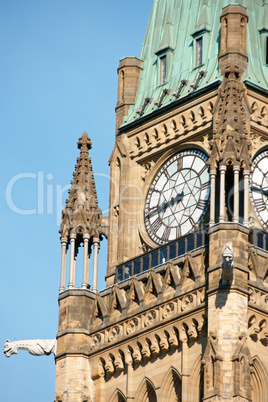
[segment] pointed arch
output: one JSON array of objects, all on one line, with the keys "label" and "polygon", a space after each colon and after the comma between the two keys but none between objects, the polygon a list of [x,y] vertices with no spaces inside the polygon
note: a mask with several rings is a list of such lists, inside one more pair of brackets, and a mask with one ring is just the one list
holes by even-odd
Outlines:
[{"label": "pointed arch", "polygon": [[164,125],[163,123],[161,131],[163,135],[164,133],[165,137],[168,133],[167,127],[165,123]]},{"label": "pointed arch", "polygon": [[159,136],[158,131],[156,128],[154,128],[152,136],[153,136],[156,141],[159,140]]},{"label": "pointed arch", "polygon": [[154,385],[152,380],[147,377],[145,377],[138,389],[137,395],[135,399],[136,402],[141,402],[139,401],[146,402],[157,402],[157,399],[155,389],[155,385]]},{"label": "pointed arch", "polygon": [[124,394],[121,389],[117,388],[114,392],[110,400],[110,402],[126,402],[127,400]]},{"label": "pointed arch", "polygon": [[209,102],[207,107],[207,111],[208,111],[210,115],[212,115],[214,110],[214,106],[212,102]]},{"label": "pointed arch", "polygon": [[145,131],[144,138],[144,142],[148,145],[150,142],[149,134],[146,132]]},{"label": "pointed arch", "polygon": [[136,147],[139,148],[141,147],[139,146],[141,146],[139,137],[136,137],[135,142]]},{"label": "pointed arch", "polygon": [[122,102],[124,101],[125,89],[125,74],[123,70],[121,70],[119,74],[118,83],[118,102]]},{"label": "pointed arch", "polygon": [[251,113],[256,116],[259,114],[259,107],[256,101],[254,101],[251,106]]},{"label": "pointed arch", "polygon": [[253,357],[253,363],[251,379],[252,393],[252,402],[265,402],[268,394],[268,377],[267,372],[264,367],[258,356]]},{"label": "pointed arch", "polygon": [[190,111],[189,115],[188,116],[189,120],[193,123],[195,122],[195,115],[193,111]]},{"label": "pointed arch", "polygon": [[206,117],[205,116],[205,113],[203,108],[201,105],[198,110],[198,115],[202,118]]},{"label": "pointed arch", "polygon": [[176,121],[174,119],[171,121],[171,125],[170,126],[172,131],[176,131],[177,127]]},{"label": "pointed arch", "polygon": [[181,376],[179,372],[176,368],[172,366],[168,371],[164,377],[161,388],[162,390],[162,394],[161,401],[166,402],[174,401],[181,402],[182,400],[182,391]]},{"label": "pointed arch", "polygon": [[196,360],[192,368],[189,381],[188,390],[188,402],[195,402],[202,401],[204,396],[204,379],[203,372],[202,359],[202,355],[200,355]]},{"label": "pointed arch", "polygon": [[264,106],[261,111],[261,117],[265,119],[266,121],[268,118],[268,110],[266,106]]},{"label": "pointed arch", "polygon": [[179,120],[179,124],[184,128],[186,125],[186,120],[184,116],[185,115],[181,115]]}]

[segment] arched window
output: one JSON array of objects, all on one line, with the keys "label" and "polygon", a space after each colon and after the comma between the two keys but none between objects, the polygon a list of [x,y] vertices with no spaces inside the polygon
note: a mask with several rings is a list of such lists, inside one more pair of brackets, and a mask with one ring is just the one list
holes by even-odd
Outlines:
[{"label": "arched window", "polygon": [[137,395],[135,399],[136,401],[149,402],[157,402],[157,399],[154,385],[153,384],[148,378],[145,378],[141,384],[137,393]]}]

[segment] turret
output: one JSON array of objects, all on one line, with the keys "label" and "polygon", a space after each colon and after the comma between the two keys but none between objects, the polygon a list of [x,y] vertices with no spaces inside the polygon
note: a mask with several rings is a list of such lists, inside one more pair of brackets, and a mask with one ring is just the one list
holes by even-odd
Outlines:
[{"label": "turret", "polygon": [[[219,63],[223,78],[223,82],[219,90],[219,94],[215,109],[213,121],[213,139],[211,143],[210,168],[211,179],[210,226],[218,222],[232,221],[236,223],[240,222],[248,226],[249,175],[251,163],[250,122],[250,109],[242,79],[247,66],[246,37],[248,16],[244,7],[232,5],[224,9],[221,18],[221,52],[219,58]],[[219,187],[219,205],[217,205],[215,196],[217,183]],[[233,189],[233,194],[228,190]],[[241,200],[238,199],[241,193]]]},{"label": "turret", "polygon": [[246,10],[243,6],[239,5],[231,5],[223,9],[221,16],[221,37],[220,46],[219,65],[222,75],[224,75],[224,72],[229,64],[231,63],[239,64],[240,71],[244,73],[247,67],[248,58],[247,53],[247,30],[248,16]]},{"label": "turret", "polygon": [[118,69],[118,98],[116,108],[116,131],[123,122],[124,116],[127,116],[130,106],[135,104],[136,95],[139,81],[140,72],[142,68],[142,62],[140,59],[133,57],[126,57],[120,61]]},{"label": "turret", "polygon": [[89,288],[89,270],[91,249],[93,245],[94,252],[93,279],[92,291],[96,292],[97,288],[98,270],[98,254],[102,231],[101,226],[102,216],[102,212],[98,206],[94,177],[92,169],[91,160],[88,155],[88,150],[92,148],[91,141],[85,131],[78,142],[78,149],[80,149],[80,154],[73,174],[73,178],[69,192],[69,197],[66,202],[66,207],[63,211],[60,231],[61,235],[62,252],[61,275],[60,292],[65,291],[66,273],[66,256],[68,248],[70,248],[70,261],[69,280],[68,289],[76,288],[76,264],[78,252],[82,243],[84,246],[83,273],[82,288],[86,289]]}]

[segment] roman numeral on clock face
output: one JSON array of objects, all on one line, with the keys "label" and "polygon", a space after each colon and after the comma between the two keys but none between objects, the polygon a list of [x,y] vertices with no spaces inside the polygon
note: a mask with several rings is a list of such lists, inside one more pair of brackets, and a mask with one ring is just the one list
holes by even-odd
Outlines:
[{"label": "roman numeral on clock face", "polygon": [[208,181],[204,183],[202,183],[201,188],[201,190],[204,190],[209,188],[210,184],[210,182]]},{"label": "roman numeral on clock face", "polygon": [[177,168],[179,172],[183,167],[183,160],[181,156],[179,159],[178,157],[177,164]]},{"label": "roman numeral on clock face", "polygon": [[151,225],[152,230],[156,233],[158,231],[162,224],[160,219],[158,217]]},{"label": "roman numeral on clock face", "polygon": [[171,229],[167,227],[166,227],[162,236],[162,240],[166,242],[168,242],[171,231]]},{"label": "roman numeral on clock face", "polygon": [[209,201],[205,200],[200,199],[197,204],[197,208],[202,210],[206,208],[208,203],[208,202]]},{"label": "roman numeral on clock face", "polygon": [[263,200],[261,199],[257,199],[259,200],[254,200],[254,203],[259,213],[262,212],[266,210],[266,206]]}]

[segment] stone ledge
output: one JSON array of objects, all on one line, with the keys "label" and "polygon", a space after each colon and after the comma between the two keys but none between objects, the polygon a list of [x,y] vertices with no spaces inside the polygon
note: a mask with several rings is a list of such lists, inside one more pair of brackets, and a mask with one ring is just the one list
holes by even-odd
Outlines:
[{"label": "stone ledge", "polygon": [[76,296],[74,297],[81,296],[85,296],[93,300],[96,298],[96,293],[93,292],[89,290],[83,289],[68,289],[59,294],[58,299],[58,301],[62,300],[70,296]]},{"label": "stone ledge", "polygon": [[[222,265],[223,264],[220,263],[216,264],[212,266],[207,269],[207,272],[210,273],[218,269],[222,269]],[[248,273],[250,272],[248,268],[243,266],[244,265],[239,264],[235,264],[234,267],[234,269],[237,269],[242,271]]]},{"label": "stone ledge", "polygon": [[63,336],[70,334],[78,334],[89,335],[91,334],[89,330],[83,329],[79,329],[73,328],[71,329],[67,329],[58,332],[56,337],[57,339]]},{"label": "stone ledge", "polygon": [[218,223],[208,229],[208,234],[211,234],[216,232],[220,230],[237,230],[248,235],[249,235],[250,231],[251,230],[247,227],[239,223],[227,222],[223,222],[225,223]]},{"label": "stone ledge", "polygon": [[251,293],[247,290],[246,290],[243,288],[236,285],[237,286],[225,287],[215,287],[207,290],[206,293],[208,295],[216,294],[220,292],[219,291],[226,293],[233,293],[237,292],[243,295],[249,296],[250,294]]},{"label": "stone ledge", "polygon": [[265,318],[267,318],[268,308],[267,309],[263,308],[262,307],[258,305],[253,303],[254,302],[250,302],[248,303],[248,307],[249,307],[253,310],[255,310],[261,313],[265,314]]},{"label": "stone ledge", "polygon": [[66,350],[65,352],[58,354],[55,356],[55,360],[59,360],[63,358],[65,358],[69,356],[74,357],[84,357],[88,358],[89,356],[90,355],[86,352],[80,352],[80,353],[69,350]]}]

